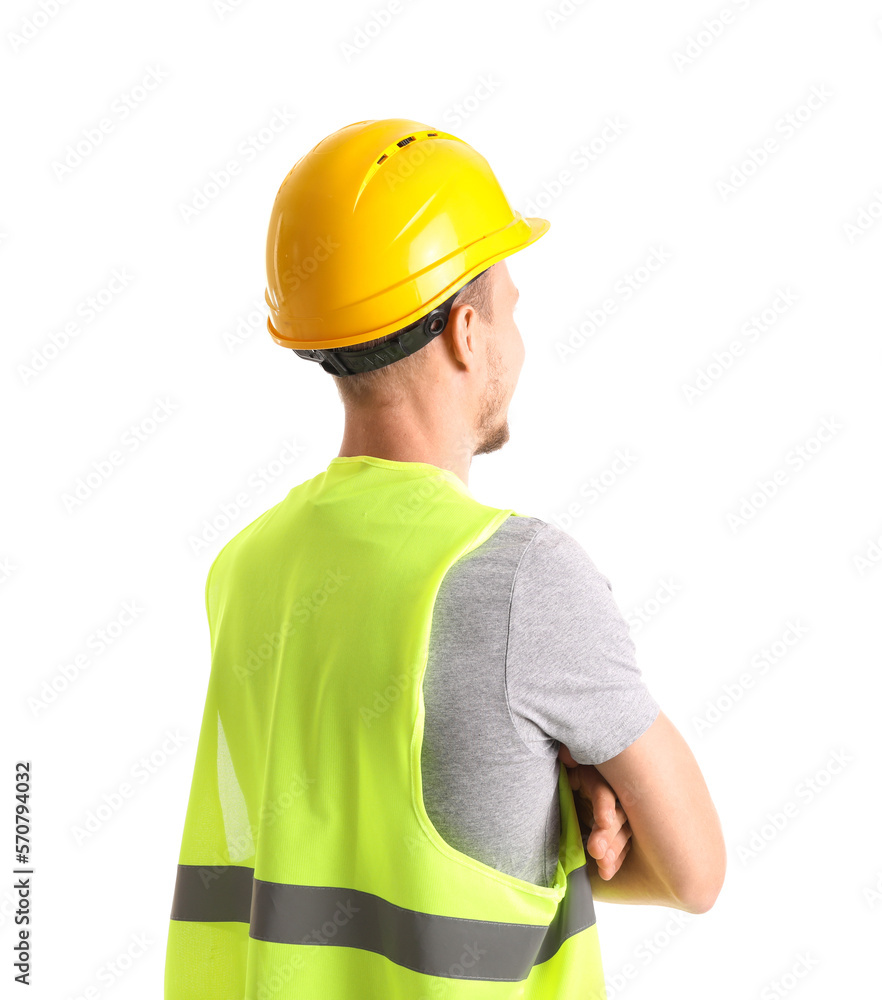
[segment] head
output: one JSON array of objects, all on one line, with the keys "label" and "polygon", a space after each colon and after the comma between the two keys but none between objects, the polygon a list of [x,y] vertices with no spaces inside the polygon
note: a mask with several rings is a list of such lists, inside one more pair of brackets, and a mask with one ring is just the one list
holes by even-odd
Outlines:
[{"label": "head", "polygon": [[[356,449],[367,446],[372,434],[387,440],[396,433],[413,441],[422,439],[449,456],[452,462],[500,449],[509,439],[507,414],[525,356],[524,345],[513,315],[519,293],[503,259],[486,270],[454,299],[445,331],[413,354],[374,371],[334,377],[346,414],[346,431]],[[349,350],[378,346],[398,334],[392,333],[385,337],[355,345]]]}]

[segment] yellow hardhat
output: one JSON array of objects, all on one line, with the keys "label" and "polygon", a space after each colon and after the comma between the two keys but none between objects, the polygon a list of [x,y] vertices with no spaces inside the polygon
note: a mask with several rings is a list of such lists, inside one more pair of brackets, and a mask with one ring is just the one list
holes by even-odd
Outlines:
[{"label": "yellow hardhat", "polygon": [[[525,218],[512,209],[486,159],[458,137],[409,119],[359,121],[333,133],[304,155],[289,172],[276,195],[267,236],[267,278],[268,330],[275,341],[339,376],[374,369],[411,354],[443,331],[453,296],[488,267],[537,240],[551,225],[546,219]],[[407,333],[374,351],[341,353],[333,349],[373,340],[408,328]]]}]

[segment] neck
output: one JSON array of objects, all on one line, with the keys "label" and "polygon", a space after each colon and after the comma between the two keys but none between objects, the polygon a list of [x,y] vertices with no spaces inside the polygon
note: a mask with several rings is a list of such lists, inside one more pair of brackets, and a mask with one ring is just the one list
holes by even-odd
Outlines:
[{"label": "neck", "polygon": [[348,410],[346,416],[343,438],[338,457],[368,455],[394,461],[427,463],[452,471],[467,485],[471,459],[475,453],[474,434],[461,427],[459,434],[450,434],[451,427],[439,420],[429,425],[423,420],[414,420],[398,411],[384,418],[377,410],[366,413]]}]

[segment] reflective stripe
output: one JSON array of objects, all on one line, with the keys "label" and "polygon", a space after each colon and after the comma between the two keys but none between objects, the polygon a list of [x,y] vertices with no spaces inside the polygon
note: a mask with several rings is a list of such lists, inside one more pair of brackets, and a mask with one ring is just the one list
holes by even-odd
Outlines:
[{"label": "reflective stripe", "polygon": [[171,919],[205,922],[226,921],[249,922],[251,905],[254,869],[235,866],[221,867],[178,865],[171,915]]},{"label": "reflective stripe", "polygon": [[519,981],[526,979],[532,967],[551,958],[567,938],[595,924],[596,920],[586,865],[569,873],[567,891],[550,926],[477,920],[442,916],[402,908],[376,895],[357,890],[284,884],[254,879],[254,869],[236,866],[220,869],[204,866],[178,865],[171,919],[203,922],[236,921],[250,924],[250,937],[283,944],[336,945],[372,951],[397,964],[428,975],[460,979]]}]

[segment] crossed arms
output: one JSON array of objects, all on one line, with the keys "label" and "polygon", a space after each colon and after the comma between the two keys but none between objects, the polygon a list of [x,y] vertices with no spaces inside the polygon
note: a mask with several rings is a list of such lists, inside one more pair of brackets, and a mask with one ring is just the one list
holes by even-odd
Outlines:
[{"label": "crossed arms", "polygon": [[660,711],[655,721],[633,744],[611,759],[595,766],[576,763],[565,744],[560,745],[559,758],[567,768],[583,832],[587,837],[588,870],[594,898],[601,901],[669,906],[692,913],[704,913],[714,905],[725,878],[726,852],[719,818],[700,770],[690,748],[669,719]]}]

